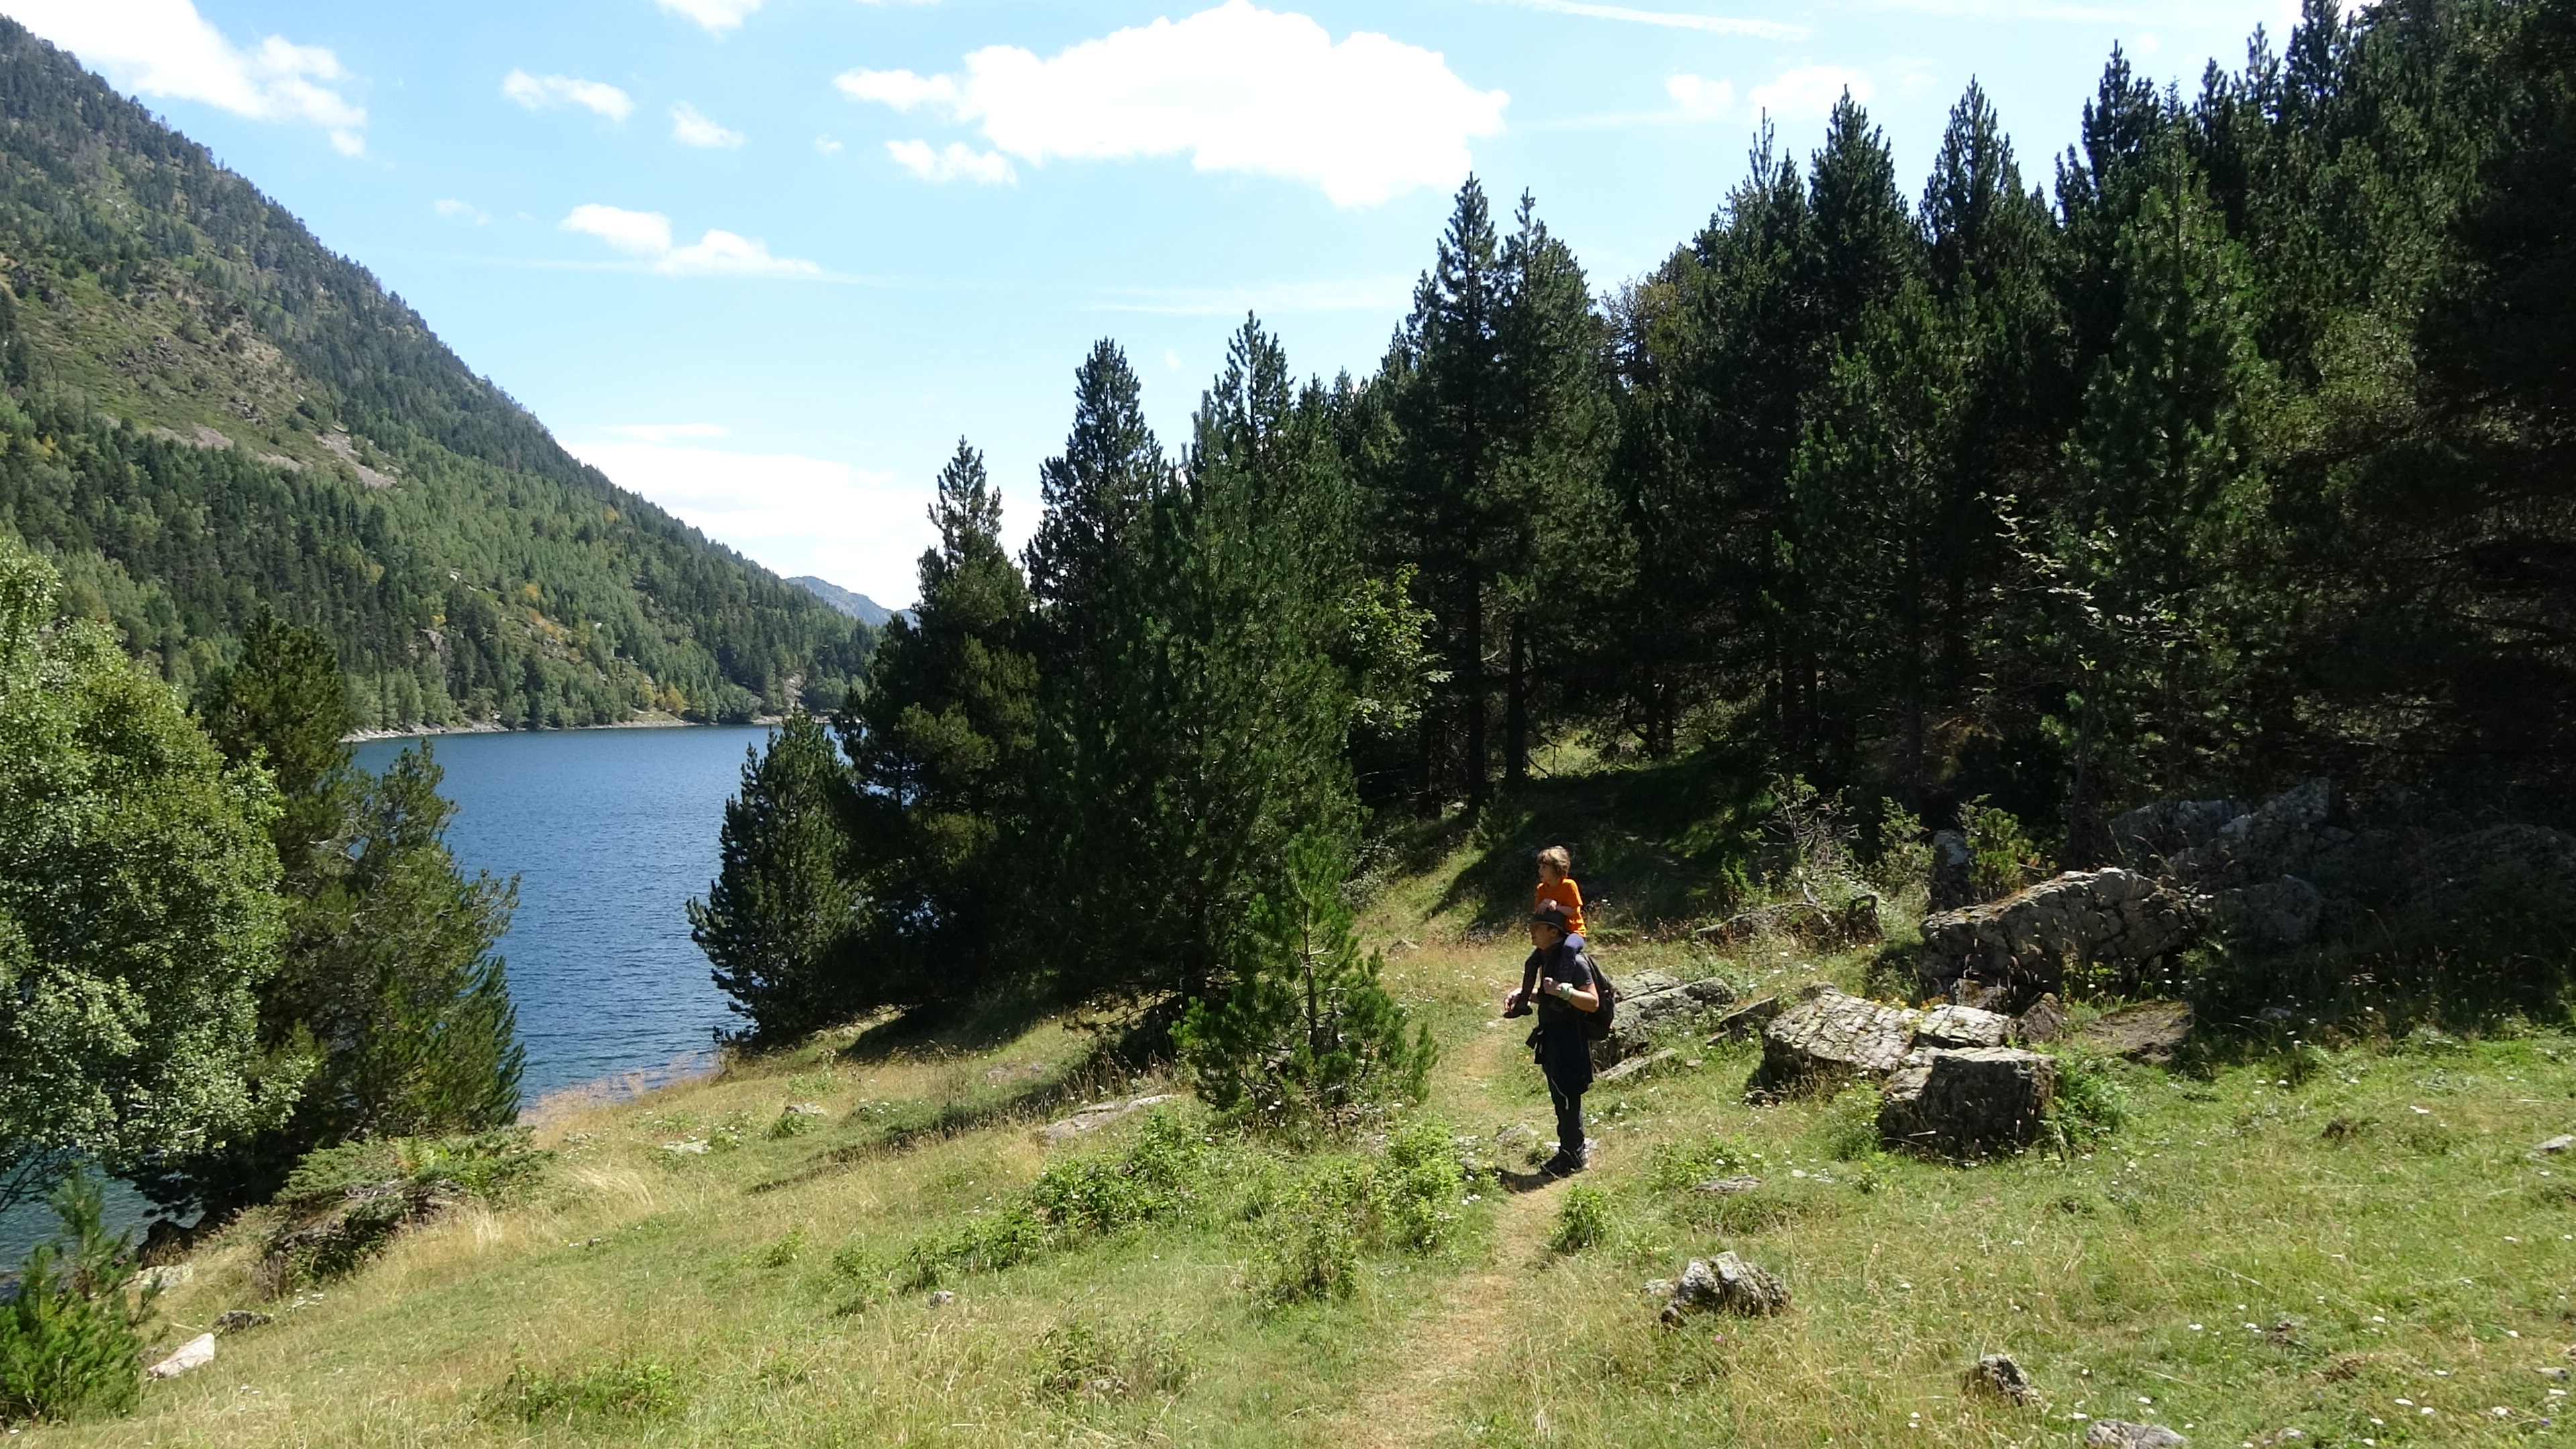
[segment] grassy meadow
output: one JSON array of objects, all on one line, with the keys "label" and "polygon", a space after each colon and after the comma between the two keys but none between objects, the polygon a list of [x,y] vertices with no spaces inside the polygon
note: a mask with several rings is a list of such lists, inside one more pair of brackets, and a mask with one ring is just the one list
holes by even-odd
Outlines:
[{"label": "grassy meadow", "polygon": [[[259,1218],[197,1255],[194,1279],[159,1300],[166,1346],[243,1307],[276,1321],[223,1338],[213,1366],[151,1387],[131,1419],[24,1431],[50,1445],[1502,1445],[2071,1444],[2099,1416],[2168,1423],[2200,1445],[2573,1443],[2563,1371],[2576,1365],[2576,1153],[2535,1156],[2538,1142],[2576,1128],[2576,1037],[2559,1027],[2368,1040],[2288,1022],[2173,1070],[2081,1062],[2082,1107],[2047,1150],[1968,1169],[1885,1155],[1872,1142],[1870,1093],[1755,1108],[1742,1099],[1757,1047],[1688,1043],[1668,1070],[1594,1092],[1595,1170],[1571,1183],[1528,1185],[1551,1122],[1540,1078],[1494,1004],[1522,955],[1474,881],[1498,853],[1453,840],[1438,857],[1395,867],[1368,923],[1398,993],[1433,1023],[1444,1052],[1424,1108],[1354,1143],[1246,1143],[1219,1132],[1186,1096],[1055,1146],[1032,1129],[1086,1103],[1174,1090],[1169,1080],[1113,1066],[1097,1023],[985,1019],[924,1034],[887,1022],[626,1100],[552,1101],[535,1118],[550,1168],[524,1201],[459,1206],[355,1274],[262,1301],[251,1287]],[[1608,970],[1716,971],[1743,989],[1866,983],[1868,953],[1820,957],[1772,942],[1720,959],[1682,941],[1622,938],[1612,907]],[[1640,1285],[1727,1248],[1782,1275],[1795,1298],[1787,1315],[1662,1328]],[[2048,1401],[2018,1408],[1964,1390],[1963,1372],[1994,1351],[2015,1354]],[[1747,1173],[1762,1185],[1726,1198],[1691,1191],[1701,1179]],[[1031,1235],[1036,1199],[1064,1229]]]}]

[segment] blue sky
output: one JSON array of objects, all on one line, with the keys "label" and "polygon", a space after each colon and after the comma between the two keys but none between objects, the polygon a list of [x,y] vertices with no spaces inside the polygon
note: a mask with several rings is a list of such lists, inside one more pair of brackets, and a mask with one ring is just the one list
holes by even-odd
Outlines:
[{"label": "blue sky", "polygon": [[1460,180],[1472,167],[1503,208],[1525,188],[1604,290],[1650,267],[1706,220],[1741,173],[1758,113],[1803,157],[1846,84],[1887,130],[1909,189],[1919,188],[1948,108],[1972,75],[1994,96],[2034,182],[2067,143],[2114,40],[2148,73],[2192,85],[2210,57],[2235,66],[2256,24],[2286,37],[2291,0],[1851,0],[1816,6],[1748,0],[1428,0],[1383,4],[949,0],[454,0],[408,6],[285,0],[0,0],[7,12],[151,105],[409,300],[461,356],[534,410],[574,452],[782,573],[817,573],[894,605],[912,600],[930,479],[962,434],[987,452],[1017,538],[1036,521],[1036,467],[1064,436],[1073,368],[1094,338],[1115,337],[1137,365],[1156,425],[1174,442],[1245,310],[1259,311],[1302,372],[1368,371],[1400,319]]}]

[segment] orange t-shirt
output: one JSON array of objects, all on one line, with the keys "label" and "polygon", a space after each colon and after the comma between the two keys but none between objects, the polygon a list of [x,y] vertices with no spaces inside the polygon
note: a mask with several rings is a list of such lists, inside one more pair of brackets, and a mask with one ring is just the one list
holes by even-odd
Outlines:
[{"label": "orange t-shirt", "polygon": [[1534,909],[1551,901],[1558,903],[1564,908],[1571,932],[1584,935],[1585,929],[1581,894],[1576,882],[1569,876],[1551,885],[1543,881],[1535,888]]}]

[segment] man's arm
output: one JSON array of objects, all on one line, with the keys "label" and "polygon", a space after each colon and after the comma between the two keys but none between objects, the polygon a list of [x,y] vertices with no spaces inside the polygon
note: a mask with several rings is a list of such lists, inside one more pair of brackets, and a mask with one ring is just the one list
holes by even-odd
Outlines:
[{"label": "man's arm", "polygon": [[1588,984],[1578,987],[1569,982],[1551,979],[1547,984],[1548,994],[1554,995],[1576,1009],[1587,1013],[1598,1010],[1600,1003],[1598,991]]}]

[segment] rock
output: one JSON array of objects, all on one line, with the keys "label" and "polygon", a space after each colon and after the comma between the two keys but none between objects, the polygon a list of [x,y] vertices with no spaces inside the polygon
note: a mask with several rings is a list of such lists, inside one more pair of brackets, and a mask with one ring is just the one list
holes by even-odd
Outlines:
[{"label": "rock", "polygon": [[1694,1185],[1692,1191],[1699,1194],[1722,1197],[1737,1195],[1758,1189],[1763,1182],[1760,1177],[1748,1175],[1740,1175],[1706,1180]]},{"label": "rock", "polygon": [[1749,909],[1723,922],[1699,928],[1694,934],[1718,947],[1742,945],[1769,935],[1781,935],[1813,948],[1836,949],[1883,940],[1876,896],[1862,894],[1836,908],[1807,900],[1776,902]]},{"label": "rock", "polygon": [[2425,891],[2439,906],[2445,897],[2463,897],[2483,887],[2508,891],[2562,895],[2576,889],[2576,837],[2543,826],[2502,825],[2437,840],[2420,852],[2417,867]]},{"label": "rock", "polygon": [[1983,1356],[1967,1375],[1967,1384],[1971,1390],[1991,1394],[2017,1405],[2034,1406],[2044,1402],[2044,1397],[2013,1358],[2006,1354],[1996,1353]]},{"label": "rock", "polygon": [[213,1362],[216,1355],[216,1337],[210,1331],[187,1341],[169,1356],[145,1370],[152,1379],[169,1379]]},{"label": "rock", "polygon": [[2552,1155],[2563,1153],[2576,1146],[2576,1135],[2562,1134],[2540,1143],[2534,1150],[2537,1154]]},{"label": "rock", "polygon": [[1799,1004],[1782,1012],[1763,1031],[1764,1057],[1752,1084],[1757,1093],[1793,1093],[1830,1090],[1855,1077],[1882,1077],[1895,1070],[1912,1044],[1912,1033],[1920,1014],[1850,996],[1829,986],[1810,987]]},{"label": "rock", "polygon": [[2064,1005],[2054,993],[2044,994],[2016,1020],[2016,1036],[2022,1041],[2032,1043],[2049,1043],[2062,1039],[2069,1029],[2070,1017]]},{"label": "rock", "polygon": [[1778,1277],[1759,1267],[1742,1261],[1732,1252],[1721,1252],[1713,1261],[1691,1260],[1680,1278],[1665,1285],[1668,1297],[1660,1316],[1666,1327],[1677,1327],[1690,1312],[1715,1311],[1750,1317],[1780,1313],[1790,1305],[1788,1290]]},{"label": "rock", "polygon": [[2294,875],[2272,881],[2217,892],[2210,897],[2209,914],[2212,930],[2225,939],[2244,945],[2266,948],[2285,948],[2309,944],[2315,940],[2324,907],[2324,896],[2314,885]]},{"label": "rock", "polygon": [[2151,1065],[2168,1065],[2188,1039],[2194,1020],[2189,1004],[2177,1001],[2151,1001],[2124,1007],[2088,1023],[2073,1038],[2079,1045]]},{"label": "rock", "polygon": [[827,1110],[819,1104],[808,1102],[790,1103],[785,1109],[785,1113],[803,1117],[819,1118],[827,1115]]},{"label": "rock", "polygon": [[1737,1008],[1719,1019],[1716,1031],[1705,1040],[1710,1045],[1744,1039],[1760,1031],[1783,1011],[1783,1004],[1777,996],[1765,996]]},{"label": "rock", "polygon": [[2568,1368],[2560,1366],[2538,1366],[2535,1372],[2554,1381],[2565,1382],[2570,1380],[2571,1372]]},{"label": "rock", "polygon": [[1711,978],[1685,983],[1675,982],[1659,973],[1641,971],[1618,985],[1620,994],[1609,1036],[1590,1045],[1596,1071],[1648,1052],[1657,1037],[1689,1027],[1696,1019],[1736,1003],[1737,993],[1722,980]]},{"label": "rock", "polygon": [[1973,856],[1963,833],[1957,830],[1942,830],[1934,833],[1931,844],[1929,909],[1935,913],[1963,908],[1976,903],[1973,882]]},{"label": "rock", "polygon": [[163,1292],[192,1283],[195,1272],[195,1266],[187,1262],[142,1268],[130,1281],[130,1286],[148,1293]]},{"label": "rock", "polygon": [[2237,800],[2160,801],[2115,817],[2107,829],[2111,846],[2118,859],[2140,872],[2159,873],[2170,858],[2211,843],[2228,823],[2253,811],[2250,805]]},{"label": "rock", "polygon": [[1636,1078],[1679,1057],[1676,1049],[1667,1048],[1620,1062],[1597,1074],[1593,1082],[1596,1087]]},{"label": "rock", "polygon": [[957,1296],[953,1290],[939,1289],[930,1293],[925,1300],[926,1306],[936,1308],[951,1306],[956,1302]]},{"label": "rock", "polygon": [[2003,1046],[2012,1035],[2014,1018],[1997,1013],[1956,1005],[1946,1005],[1926,1011],[1913,1032],[1916,1045],[1958,1048]]},{"label": "rock", "polygon": [[661,1150],[676,1155],[707,1155],[711,1150],[711,1143],[704,1139],[688,1139],[682,1141],[664,1144]]},{"label": "rock", "polygon": [[1174,1099],[1175,1094],[1162,1093],[1093,1105],[1081,1109],[1071,1116],[1038,1129],[1037,1136],[1050,1144],[1064,1142],[1096,1130],[1127,1115]]},{"label": "rock", "polygon": [[219,1315],[214,1322],[214,1331],[221,1335],[231,1335],[267,1325],[274,1321],[271,1315],[247,1309],[230,1309]]},{"label": "rock", "polygon": [[2057,1080],[2057,1061],[2044,1054],[2002,1046],[1959,1049],[1924,1048],[1911,1052],[1883,1088],[1877,1128],[1888,1145],[1955,1159],[1973,1159],[2023,1147],[2035,1138],[2053,1101]]},{"label": "rock", "polygon": [[2059,987],[2070,962],[2117,964],[2136,969],[2167,957],[2197,939],[2205,924],[2202,903],[2133,871],[2117,868],[2064,874],[1995,902],[1929,916],[1923,924],[1924,946],[1919,968],[1925,993],[1998,1010],[2022,1004]]},{"label": "rock", "polygon": [[2306,875],[2318,858],[2355,840],[2340,791],[2329,780],[2317,779],[2285,793],[2220,827],[2207,841],[2172,855],[2165,863],[2165,873],[2181,883],[2208,892],[2252,885],[2293,873]]},{"label": "rock", "polygon": [[2083,1442],[2087,1449],[2172,1449],[2188,1442],[2184,1436],[2165,1426],[2133,1423],[2107,1419],[2096,1419],[2089,1425]]}]

